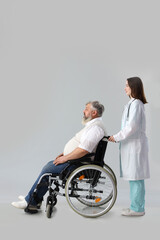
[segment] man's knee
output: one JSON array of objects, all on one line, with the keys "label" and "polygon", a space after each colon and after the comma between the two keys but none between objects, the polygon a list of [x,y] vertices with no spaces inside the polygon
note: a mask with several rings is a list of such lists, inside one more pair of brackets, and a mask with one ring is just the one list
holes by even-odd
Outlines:
[{"label": "man's knee", "polygon": [[52,172],[52,169],[56,166],[53,164],[53,160],[49,161],[42,169],[42,172],[43,174],[48,172]]}]

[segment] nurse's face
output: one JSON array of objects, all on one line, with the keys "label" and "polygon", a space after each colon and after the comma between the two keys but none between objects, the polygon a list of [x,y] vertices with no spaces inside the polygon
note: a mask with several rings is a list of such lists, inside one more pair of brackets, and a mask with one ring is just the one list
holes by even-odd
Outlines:
[{"label": "nurse's face", "polygon": [[128,84],[128,81],[126,81],[126,85],[125,88],[126,96],[127,94],[130,98],[131,96],[131,89]]}]

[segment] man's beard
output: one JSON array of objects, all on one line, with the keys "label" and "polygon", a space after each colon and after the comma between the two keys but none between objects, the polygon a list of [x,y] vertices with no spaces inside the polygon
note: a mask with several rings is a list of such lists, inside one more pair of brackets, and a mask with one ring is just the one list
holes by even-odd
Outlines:
[{"label": "man's beard", "polygon": [[87,117],[83,116],[82,121],[82,125],[84,125],[91,120],[92,120],[91,116],[86,118]]}]

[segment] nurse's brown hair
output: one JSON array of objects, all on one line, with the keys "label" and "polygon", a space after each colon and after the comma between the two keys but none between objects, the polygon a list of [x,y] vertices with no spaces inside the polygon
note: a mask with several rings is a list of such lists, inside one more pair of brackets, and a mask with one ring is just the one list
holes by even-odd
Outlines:
[{"label": "nurse's brown hair", "polygon": [[141,100],[144,104],[148,102],[147,101],[144,93],[144,89],[142,81],[139,77],[131,77],[133,78],[129,78],[127,79],[129,87],[131,88],[131,95],[133,98]]}]

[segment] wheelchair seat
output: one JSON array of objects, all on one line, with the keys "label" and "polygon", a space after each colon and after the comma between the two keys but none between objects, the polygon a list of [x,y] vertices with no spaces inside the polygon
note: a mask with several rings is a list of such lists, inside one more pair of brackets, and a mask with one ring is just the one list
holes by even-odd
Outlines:
[{"label": "wheelchair seat", "polygon": [[[90,153],[86,155],[81,158],[73,160],[70,160],[68,161],[69,165],[64,169],[62,171],[59,176],[60,179],[64,179],[66,176],[66,179],[73,170],[75,168],[79,167],[83,165],[90,164],[95,164],[103,167],[104,163],[104,159],[105,153],[107,147],[108,141],[108,137],[104,136],[100,141],[97,146],[96,151],[95,153]],[[75,166],[70,170],[69,171],[70,165],[71,165]]]}]

